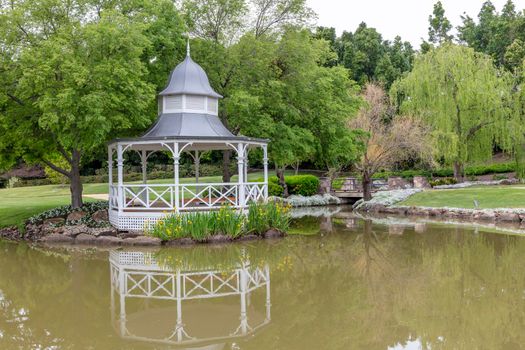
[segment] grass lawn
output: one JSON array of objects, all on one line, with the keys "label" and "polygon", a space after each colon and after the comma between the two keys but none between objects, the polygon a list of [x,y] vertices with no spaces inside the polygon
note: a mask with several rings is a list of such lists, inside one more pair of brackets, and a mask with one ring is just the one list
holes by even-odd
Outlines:
[{"label": "grass lawn", "polygon": [[414,206],[439,207],[474,208],[474,200],[478,200],[479,208],[525,208],[525,186],[520,185],[514,186],[483,186],[460,189],[432,190],[421,192],[414,195],[399,204],[401,205]]},{"label": "grass lawn", "polygon": [[[24,187],[9,189],[0,189],[0,227],[18,225],[31,216],[52,208],[59,206],[70,204],[69,185],[47,185],[45,186]],[[108,183],[97,183],[95,184],[84,184],[84,195],[97,194],[108,194]],[[213,177],[200,177],[199,183],[213,183],[222,182],[222,176],[215,176]],[[253,181],[263,176],[262,172],[248,174],[248,180]],[[151,180],[151,183],[168,184],[174,181],[171,179],[162,179],[158,180]],[[184,178],[179,180],[182,183],[191,183],[195,181],[194,178]],[[232,176],[233,183],[237,180],[237,176]],[[96,201],[93,199],[85,198],[86,201]]]}]

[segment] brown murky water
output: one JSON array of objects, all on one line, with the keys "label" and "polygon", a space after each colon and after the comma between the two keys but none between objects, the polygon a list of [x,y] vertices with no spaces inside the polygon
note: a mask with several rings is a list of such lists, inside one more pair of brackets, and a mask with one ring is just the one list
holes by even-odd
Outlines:
[{"label": "brown murky water", "polygon": [[275,241],[264,241],[219,247],[203,246],[173,249],[96,251],[33,248],[24,244],[0,243],[0,349],[163,349],[186,348],[215,350],[226,349],[520,349],[525,342],[525,238],[492,233],[466,227],[449,225],[371,222],[345,215],[337,215],[331,219],[303,218],[296,222],[295,229],[311,236],[295,236]]}]

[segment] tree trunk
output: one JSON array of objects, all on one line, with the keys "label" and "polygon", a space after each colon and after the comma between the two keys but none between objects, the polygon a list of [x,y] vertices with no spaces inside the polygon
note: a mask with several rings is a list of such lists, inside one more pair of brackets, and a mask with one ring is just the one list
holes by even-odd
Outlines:
[{"label": "tree trunk", "polygon": [[276,174],[278,178],[279,185],[283,187],[283,195],[285,198],[289,196],[288,189],[285,180],[284,173],[285,167],[282,167],[282,168],[276,165],[275,170],[276,170]]},{"label": "tree trunk", "polygon": [[71,169],[69,178],[70,182],[71,204],[73,208],[79,208],[83,206],[82,196],[83,188],[80,176],[80,153],[77,149],[72,152],[71,163]]},{"label": "tree trunk", "polygon": [[300,165],[298,161],[294,166],[294,175],[298,175],[299,173],[299,167]]},{"label": "tree trunk", "polygon": [[459,182],[463,182],[464,178],[464,169],[463,164],[458,161],[455,161],[454,164],[454,178]]},{"label": "tree trunk", "polygon": [[231,160],[231,152],[230,150],[226,150],[224,151],[223,152],[223,174],[222,178],[224,183],[228,183],[231,182],[230,166]]},{"label": "tree trunk", "polygon": [[363,175],[362,181],[363,193],[363,197],[364,201],[368,201],[372,199],[372,182],[370,174],[366,171],[364,171],[362,175]]}]

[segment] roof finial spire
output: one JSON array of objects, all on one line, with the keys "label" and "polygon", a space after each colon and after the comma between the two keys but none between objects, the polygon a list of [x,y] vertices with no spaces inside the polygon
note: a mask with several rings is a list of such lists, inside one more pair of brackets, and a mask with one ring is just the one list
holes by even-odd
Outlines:
[{"label": "roof finial spire", "polygon": [[187,34],[187,57],[190,57],[190,45],[189,38],[190,40],[189,33],[187,33]]}]

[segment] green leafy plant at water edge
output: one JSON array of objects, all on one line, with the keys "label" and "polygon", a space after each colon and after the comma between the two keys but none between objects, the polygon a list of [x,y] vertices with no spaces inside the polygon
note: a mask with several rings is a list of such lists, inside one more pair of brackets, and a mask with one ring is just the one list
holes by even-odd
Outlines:
[{"label": "green leafy plant at water edge", "polygon": [[285,204],[277,203],[250,203],[247,216],[237,211],[233,208],[229,206],[224,206],[217,212],[199,212],[183,214],[172,214],[160,220],[151,228],[144,230],[150,235],[165,240],[170,240],[184,238],[191,238],[200,242],[206,241],[212,235],[223,234],[235,239],[247,234],[255,234],[262,235],[270,229],[274,229],[283,232],[287,232],[290,224],[290,206]]},{"label": "green leafy plant at water edge", "polygon": [[261,235],[268,231],[271,228],[275,229],[281,232],[288,232],[290,221],[290,217],[289,213],[291,206],[287,204],[277,203],[261,203],[251,202],[249,206],[246,228],[248,232]]},{"label": "green leafy plant at water edge", "polygon": [[240,237],[244,229],[245,221],[245,217],[243,214],[236,211],[230,206],[223,206],[217,214],[215,218],[216,222],[217,232],[228,236],[232,238],[236,238]]},{"label": "green leafy plant at water edge", "polygon": [[266,204],[266,216],[268,220],[270,227],[277,230],[281,232],[286,232],[289,230],[291,218],[290,217],[289,212],[292,206],[288,204],[274,203],[276,204]]},{"label": "green leafy plant at water edge", "polygon": [[266,204],[254,202],[251,202],[249,205],[247,221],[246,230],[250,233],[261,235],[268,231],[270,227],[266,209]]}]

